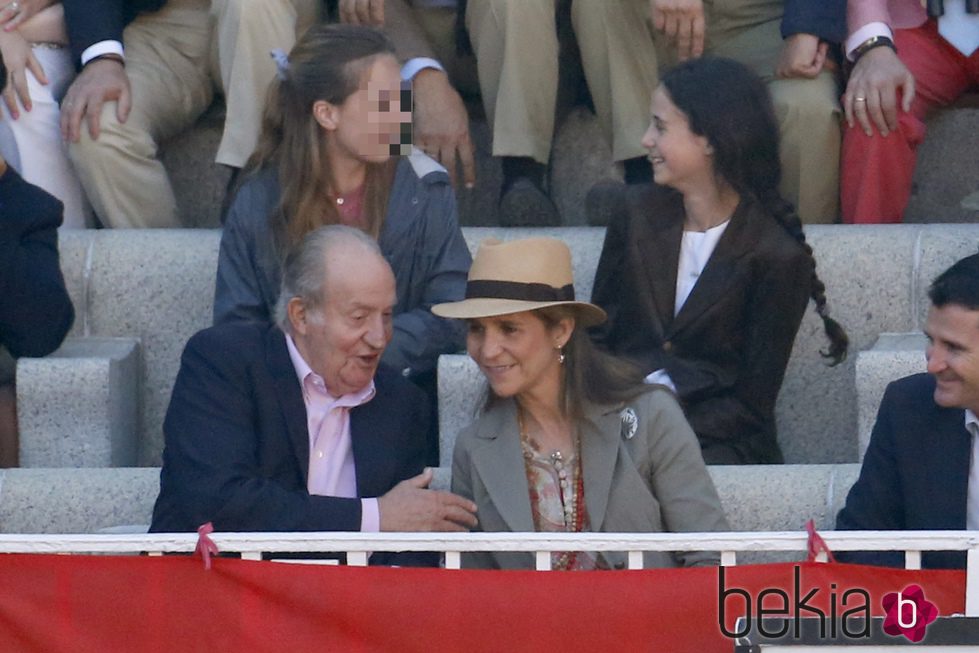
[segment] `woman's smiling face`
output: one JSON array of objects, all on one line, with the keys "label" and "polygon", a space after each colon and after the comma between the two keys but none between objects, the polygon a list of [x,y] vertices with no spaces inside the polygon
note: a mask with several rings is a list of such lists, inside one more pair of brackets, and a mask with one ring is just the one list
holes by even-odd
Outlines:
[{"label": "woman's smiling face", "polygon": [[662,84],[654,92],[651,104],[651,123],[640,143],[649,151],[648,157],[652,165],[655,183],[672,187],[682,192],[698,184],[714,182],[714,168],[711,154],[712,150],[706,138],[691,131],[687,117],[672,101]]},{"label": "woman's smiling face", "polygon": [[513,397],[537,391],[546,385],[554,384],[557,388],[560,381],[560,350],[568,340],[574,327],[572,319],[565,319],[550,328],[533,310],[499,316],[468,319],[467,349],[471,358],[478,364],[496,395],[502,397]]}]

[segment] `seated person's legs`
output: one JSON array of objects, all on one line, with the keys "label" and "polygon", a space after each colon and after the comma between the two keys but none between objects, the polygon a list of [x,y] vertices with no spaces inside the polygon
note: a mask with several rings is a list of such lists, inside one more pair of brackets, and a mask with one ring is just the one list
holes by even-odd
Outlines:
[{"label": "seated person's legs", "polygon": [[556,0],[468,0],[466,22],[476,55],[480,86],[487,117],[493,131],[493,155],[503,157],[503,187],[501,195],[501,223],[513,226],[530,223],[558,224],[560,220],[556,208],[544,192],[544,179],[552,143],[558,80],[558,43],[555,27]]},{"label": "seated person's legs", "polygon": [[187,129],[212,101],[212,90],[207,71],[208,50],[211,33],[206,4],[198,0],[171,0],[163,11],[139,16],[124,32],[126,52],[126,72],[131,88],[132,110],[125,123],[118,120],[116,102],[107,102],[102,108],[99,136],[93,140],[87,124],[83,124],[78,142],[69,145],[69,154],[99,219],[108,227],[176,227],[180,225],[174,195],[167,174],[157,156],[158,143]]},{"label": "seated person's legs", "polygon": [[837,203],[834,196],[839,183],[840,108],[836,98],[837,91],[833,73],[825,70],[815,79],[775,79],[774,75],[783,43],[780,28],[784,3],[780,0],[770,0],[765,3],[728,3],[721,7],[710,5],[707,17],[707,54],[733,58],[746,64],[769,83],[780,128],[783,177],[781,192],[795,206],[803,222],[835,222],[837,215]]},{"label": "seated person's legs", "polygon": [[839,170],[841,139],[841,110],[837,98],[838,88],[835,74],[825,70],[815,79],[774,79],[769,84],[781,133],[780,154],[783,166],[783,176],[780,188],[783,195],[796,204],[798,212],[804,223],[835,223],[839,213]]},{"label": "seated person's legs", "polygon": [[85,228],[91,221],[91,210],[68,158],[60,132],[60,111],[57,99],[75,74],[68,48],[33,47],[33,52],[49,81],[44,86],[27,70],[26,77],[32,104],[31,111],[21,110],[17,119],[12,119],[7,108],[3,107],[3,119],[12,136],[11,151],[4,147],[3,154],[26,180],[44,189],[62,201],[65,205],[64,226],[68,228]]},{"label": "seated person's legs", "polygon": [[614,160],[625,162],[626,183],[651,181],[651,168],[640,141],[649,123],[649,100],[658,82],[657,58],[649,16],[649,3],[645,0],[627,0],[597,3],[585,0],[572,3],[571,15],[586,77],[599,122],[608,141],[612,146]]},{"label": "seated person's legs", "polygon": [[269,85],[275,74],[275,65],[269,53],[275,48],[289,53],[298,35],[316,19],[319,5],[315,0],[212,0],[211,13],[216,20],[215,58],[216,62],[214,78],[220,80],[226,99],[226,113],[224,133],[216,158],[216,162],[236,168],[242,168],[254,150],[261,125],[261,117]]},{"label": "seated person's legs", "polygon": [[900,60],[915,78],[915,93],[910,112],[898,111],[898,129],[883,138],[874,127],[868,135],[858,121],[844,129],[841,165],[841,207],[844,223],[900,223],[910,197],[917,147],[923,141],[925,133],[924,117],[933,109],[950,104],[970,86],[965,59],[951,48],[938,33],[932,21],[917,28],[895,30],[894,34]]}]

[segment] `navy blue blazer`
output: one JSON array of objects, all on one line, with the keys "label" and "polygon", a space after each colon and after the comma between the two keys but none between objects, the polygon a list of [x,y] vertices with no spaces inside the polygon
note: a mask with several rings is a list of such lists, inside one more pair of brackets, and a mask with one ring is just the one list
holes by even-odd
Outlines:
[{"label": "navy blue blazer", "polygon": [[813,34],[828,42],[839,44],[845,40],[847,34],[846,19],[846,0],[785,0],[784,12],[781,27],[781,33],[784,38],[797,33]]},{"label": "navy blue blazer", "polygon": [[[837,516],[837,530],[964,530],[966,526],[966,503],[972,438],[965,426],[964,409],[943,408],[934,402],[935,380],[930,374],[917,374],[891,383],[885,391],[859,477],[849,493],[844,507]],[[888,552],[858,552],[836,556],[843,561],[903,567],[903,554]],[[925,553],[921,557],[925,568],[963,568],[965,563],[964,553],[946,552]]]},{"label": "navy blue blazer", "polygon": [[123,41],[123,29],[140,13],[159,10],[166,4],[166,0],[62,0],[67,30],[74,61],[78,66],[83,51],[93,44],[107,40]]},{"label": "navy blue blazer", "polygon": [[[164,424],[165,443],[160,492],[154,511],[151,532],[185,532],[211,521],[216,531],[360,531],[361,504],[359,499],[309,495],[307,488],[309,445],[306,411],[298,378],[289,356],[283,332],[275,326],[241,322],[207,328],[191,338],[185,349]],[[396,373],[382,367],[375,376],[376,396],[369,402],[351,410],[351,433],[359,497],[379,497],[403,480],[421,473],[424,467],[429,410],[423,392]]]},{"label": "navy blue blazer", "polygon": [[42,357],[54,351],[62,342],[74,321],[74,311],[59,264],[57,228],[61,225],[63,209],[61,202],[40,188],[28,183],[12,168],[8,167],[6,173],[0,176],[0,346],[6,347],[13,356]]}]

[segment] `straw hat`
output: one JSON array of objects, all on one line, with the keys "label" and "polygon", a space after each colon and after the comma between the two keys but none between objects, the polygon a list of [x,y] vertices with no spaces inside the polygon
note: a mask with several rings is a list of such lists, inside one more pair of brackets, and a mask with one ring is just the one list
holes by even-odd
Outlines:
[{"label": "straw hat", "polygon": [[465,300],[432,306],[432,312],[442,317],[464,319],[496,316],[554,306],[565,305],[575,308],[577,322],[585,327],[605,322],[606,315],[602,309],[590,303],[575,301],[570,250],[562,241],[552,238],[528,238],[505,242],[495,239],[486,239],[480,245],[469,272]]}]

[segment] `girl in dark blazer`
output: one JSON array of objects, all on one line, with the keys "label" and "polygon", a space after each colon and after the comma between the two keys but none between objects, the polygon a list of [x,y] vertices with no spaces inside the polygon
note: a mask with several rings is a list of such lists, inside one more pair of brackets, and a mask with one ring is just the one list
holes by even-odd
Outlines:
[{"label": "girl in dark blazer", "polygon": [[594,284],[593,301],[607,311],[609,320],[592,334],[598,343],[639,363],[652,381],[674,386],[709,464],[781,463],[783,459],[776,439],[774,407],[795,337],[809,298],[813,299],[831,344],[824,354],[835,365],[844,359],[848,343],[844,330],[828,316],[824,286],[816,274],[813,256],[793,207],[779,194],[780,168],[777,125],[770,98],[762,81],[743,65],[728,59],[704,58],[682,64],[665,75],[652,100],[652,122],[643,139],[653,167],[655,184],[629,190],[622,206],[609,225]]}]

